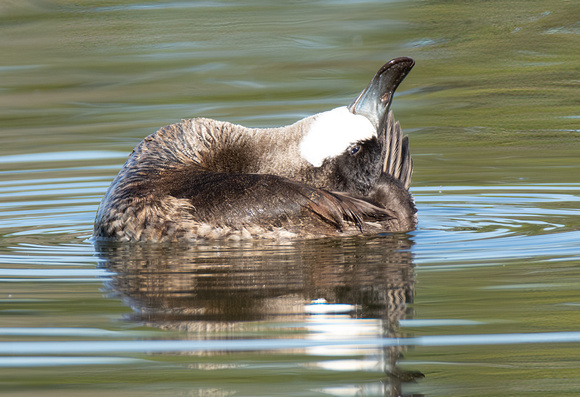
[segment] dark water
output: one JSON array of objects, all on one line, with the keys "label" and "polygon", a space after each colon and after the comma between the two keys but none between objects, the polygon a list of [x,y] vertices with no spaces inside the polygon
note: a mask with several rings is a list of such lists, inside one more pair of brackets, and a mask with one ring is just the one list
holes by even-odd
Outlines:
[{"label": "dark water", "polygon": [[[0,390],[0,395],[95,396],[313,396],[498,396],[575,395],[580,393],[580,99],[579,6],[567,1],[459,1],[165,2],[86,2],[26,0],[0,3]],[[385,60],[401,55],[414,57],[418,65],[401,86],[392,108],[410,138],[415,167],[412,190],[420,212],[418,230],[402,235],[304,241],[210,242],[193,246],[93,245],[89,239],[98,202],[131,149],[147,134],[185,117],[206,116],[253,126],[280,126],[314,113],[349,103]]]}]

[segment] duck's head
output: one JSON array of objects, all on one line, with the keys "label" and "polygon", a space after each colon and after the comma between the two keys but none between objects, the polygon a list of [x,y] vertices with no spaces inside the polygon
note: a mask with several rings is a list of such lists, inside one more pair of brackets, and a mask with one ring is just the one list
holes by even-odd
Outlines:
[{"label": "duck's head", "polygon": [[[401,57],[392,60],[381,67],[369,84],[349,106],[340,107],[317,115],[306,131],[299,145],[300,156],[307,161],[312,168],[312,183],[329,189],[362,195],[366,195],[372,189],[383,172],[387,170],[390,156],[406,156],[406,153],[393,153],[393,151],[407,150],[407,143],[400,141],[400,133],[398,125],[388,113],[396,89],[415,64],[411,58]],[[393,165],[395,168],[405,166],[401,163]],[[402,181],[402,184],[408,186],[408,181]],[[399,148],[393,148],[394,143]]]}]

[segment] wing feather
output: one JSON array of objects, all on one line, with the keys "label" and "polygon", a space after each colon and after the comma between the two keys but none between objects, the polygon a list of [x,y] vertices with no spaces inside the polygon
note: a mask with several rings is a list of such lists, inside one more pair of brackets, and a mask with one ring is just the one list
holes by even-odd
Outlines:
[{"label": "wing feather", "polygon": [[384,134],[382,138],[383,142],[383,153],[384,159],[383,168],[383,172],[398,180],[408,189],[410,185],[411,177],[413,166],[412,160],[409,149],[409,142],[407,136],[403,137],[402,130],[399,123],[395,120],[392,112],[389,112],[384,129]]},{"label": "wing feather", "polygon": [[179,199],[185,199],[189,202],[193,217],[212,224],[239,227],[246,225],[281,226],[295,225],[300,227],[321,224],[340,230],[352,224],[362,231],[365,221],[378,221],[391,219],[391,214],[385,209],[370,201],[343,193],[332,192],[312,187],[283,177],[266,174],[249,174],[178,171],[174,171],[163,180],[168,194]]}]

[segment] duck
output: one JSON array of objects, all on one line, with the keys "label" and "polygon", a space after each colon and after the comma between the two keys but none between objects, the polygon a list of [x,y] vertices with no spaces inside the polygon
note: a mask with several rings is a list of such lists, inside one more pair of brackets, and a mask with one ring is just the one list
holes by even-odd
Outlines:
[{"label": "duck", "polygon": [[395,90],[414,66],[414,59],[399,56],[382,66],[352,103],[307,117],[290,125],[274,128],[251,128],[229,122],[197,117],[166,126],[143,139],[134,149],[106,192],[98,208],[92,237],[97,240],[163,242],[221,239],[242,240],[259,238],[276,239],[308,238],[408,232],[414,230],[417,223],[415,203],[409,190],[413,168],[408,136],[403,136],[399,121],[395,120],[390,108]]}]

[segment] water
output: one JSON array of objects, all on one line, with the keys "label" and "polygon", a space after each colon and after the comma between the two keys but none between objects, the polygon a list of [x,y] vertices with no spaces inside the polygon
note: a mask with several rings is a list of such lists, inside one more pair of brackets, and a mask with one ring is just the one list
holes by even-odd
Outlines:
[{"label": "water", "polygon": [[[356,395],[495,396],[574,395],[580,393],[580,152],[578,98],[579,31],[577,5],[563,1],[415,2],[354,1],[274,2],[86,2],[26,0],[0,4],[0,370],[1,395],[94,396],[186,396]],[[384,61],[400,55],[413,57],[418,64],[400,88],[392,107],[409,137],[415,166],[412,189],[420,212],[417,231],[402,235],[276,243],[265,241],[169,246],[94,245],[88,240],[99,199],[133,147],[147,134],[185,117],[206,116],[254,126],[283,125],[314,113],[349,103]]]}]

